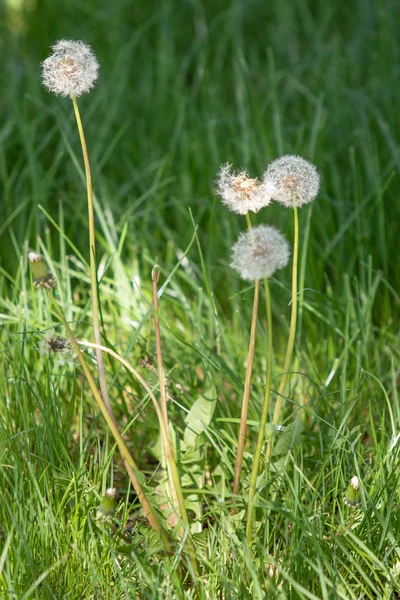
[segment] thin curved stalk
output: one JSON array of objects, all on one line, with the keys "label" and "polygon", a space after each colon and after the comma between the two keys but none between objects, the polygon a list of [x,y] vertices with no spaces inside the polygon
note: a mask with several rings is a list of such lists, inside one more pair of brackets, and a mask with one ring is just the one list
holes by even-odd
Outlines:
[{"label": "thin curved stalk", "polygon": [[264,279],[264,284],[266,299],[266,312],[267,328],[268,348],[267,369],[263,403],[257,441],[255,453],[254,452],[253,465],[250,480],[247,514],[246,531],[247,540],[250,544],[252,537],[252,532],[254,509],[254,501],[256,490],[257,479],[259,471],[260,461],[266,426],[269,411],[271,392],[272,366],[273,343],[272,328],[272,319],[270,293],[268,279]]},{"label": "thin curved stalk", "polygon": [[[161,336],[160,331],[159,315],[158,292],[158,283],[160,275],[160,269],[158,265],[155,265],[152,270],[152,281],[153,297],[152,301],[154,309],[154,324],[156,343],[156,350],[158,373],[160,389],[160,395],[162,420],[164,425],[165,440],[163,445],[166,458],[166,453],[173,457],[173,452],[169,428],[166,387],[162,356]],[[167,460],[170,484],[173,505],[179,514],[182,513],[176,487],[176,482],[173,477],[170,465]],[[177,474],[178,484],[180,488],[180,478]],[[182,506],[185,508],[184,501]],[[183,531],[180,533],[183,535]]]},{"label": "thin curved stalk", "polygon": [[[94,344],[89,342],[79,341],[78,343],[83,346],[96,348],[103,352],[107,353],[117,360],[136,378],[146,391],[152,402],[158,418],[163,442],[166,459],[171,475],[178,501],[180,515],[185,526],[189,531],[190,525],[187,513],[183,494],[180,482],[179,474],[168,433],[165,427],[161,410],[157,400],[154,395],[151,389],[136,369],[129,364],[126,360],[113,350],[105,346]],[[198,571],[194,545],[189,536],[186,540],[189,555],[192,560],[192,565],[197,575]]]},{"label": "thin curved stalk", "polygon": [[[250,338],[244,391],[242,403],[242,407],[239,430],[237,451],[234,472],[234,480],[232,492],[235,496],[239,493],[241,472],[243,459],[245,437],[247,426],[247,421],[251,384],[252,372],[254,360],[254,356],[258,311],[260,283],[256,279],[255,284]],[[252,231],[252,226],[250,214],[246,212],[246,223],[252,240],[253,240]],[[235,507],[233,507],[231,512],[235,513]]]},{"label": "thin curved stalk", "polygon": [[132,482],[134,488],[142,505],[145,514],[154,530],[161,535],[163,534],[156,517],[148,501],[136,474],[140,472],[138,467],[124,441],[119,431],[114,419],[110,416],[104,401],[91,373],[84,356],[74,335],[65,318],[63,312],[51,293],[49,293],[50,301],[66,330],[72,345],[76,353],[97,404],[105,419],[117,444],[124,461],[125,466]]},{"label": "thin curved stalk", "polygon": [[153,297],[152,301],[154,309],[154,324],[156,343],[156,350],[158,373],[160,389],[161,408],[164,425],[169,438],[168,412],[167,405],[167,398],[164,372],[163,367],[161,341],[159,318],[158,289],[158,284],[160,273],[160,269],[158,265],[155,265],[152,271],[152,281]]},{"label": "thin curved stalk", "polygon": [[[83,126],[76,97],[72,96],[72,101],[80,139],[85,168],[87,195],[89,230],[90,277],[91,285],[91,299],[92,317],[94,337],[96,344],[101,344],[100,326],[98,293],[97,286],[95,235],[95,223],[91,172],[89,158]],[[96,356],[100,388],[102,396],[108,412],[116,424],[107,388],[104,365],[101,351],[96,350]]]}]

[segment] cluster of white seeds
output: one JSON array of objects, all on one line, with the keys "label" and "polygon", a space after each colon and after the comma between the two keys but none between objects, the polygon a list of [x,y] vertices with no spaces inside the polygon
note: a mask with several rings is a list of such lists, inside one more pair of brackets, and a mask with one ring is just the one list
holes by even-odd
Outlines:
[{"label": "cluster of white seeds", "polygon": [[233,212],[243,215],[250,211],[256,212],[270,204],[273,199],[288,207],[299,207],[314,200],[319,190],[319,175],[314,165],[299,156],[287,155],[272,162],[268,167],[261,180],[250,178],[246,171],[234,172],[229,164],[221,166],[216,183],[216,189],[223,203]]},{"label": "cluster of white seeds", "polygon": [[[222,165],[216,180],[216,190],[222,201],[232,212],[245,216],[249,211],[256,212],[270,204],[273,199],[287,207],[300,207],[315,199],[319,191],[320,177],[314,165],[299,156],[291,155],[285,155],[271,163],[263,175],[262,179],[251,178],[246,171],[235,172],[229,164]],[[231,265],[240,275],[245,280],[255,280],[270,277],[276,270],[285,266],[289,259],[289,247],[285,237],[273,227],[260,225],[249,232],[242,234],[232,248],[233,255]]]},{"label": "cluster of white seeds", "polygon": [[263,177],[263,185],[271,192],[273,199],[287,207],[299,207],[311,202],[316,198],[319,190],[320,178],[315,166],[308,161],[298,156],[286,155],[272,162],[268,167]]},{"label": "cluster of white seeds", "polygon": [[230,164],[226,164],[221,167],[216,181],[217,191],[221,198],[223,204],[236,214],[244,215],[250,210],[256,213],[262,208],[268,205],[271,200],[265,193],[265,189],[260,180],[249,177],[247,171],[234,172]]},{"label": "cluster of white seeds", "polygon": [[266,225],[260,225],[245,233],[241,233],[238,240],[232,248],[232,256],[231,267],[235,269],[244,280],[252,281],[270,277],[275,271],[286,266],[289,259],[289,245],[286,239],[276,228]]},{"label": "cluster of white seeds", "polygon": [[48,91],[64,97],[78,97],[88,92],[93,88],[98,77],[99,64],[90,46],[81,41],[67,40],[60,40],[52,47],[53,53],[42,64],[42,80],[43,84]]}]

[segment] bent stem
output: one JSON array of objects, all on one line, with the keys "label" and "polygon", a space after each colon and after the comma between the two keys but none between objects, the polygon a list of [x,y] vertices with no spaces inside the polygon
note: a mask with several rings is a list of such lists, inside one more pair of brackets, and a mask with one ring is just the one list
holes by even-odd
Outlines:
[{"label": "bent stem", "polygon": [[[283,368],[283,373],[281,378],[272,422],[274,427],[280,423],[284,394],[290,374],[289,372],[291,364],[294,346],[296,332],[297,314],[297,298],[298,276],[298,258],[299,236],[298,209],[294,205],[294,240],[293,253],[292,276],[291,318],[288,341]],[[273,438],[272,437],[267,446],[266,459],[268,461],[272,451]]]},{"label": "bent stem", "polygon": [[[161,432],[165,455],[169,471],[170,472],[178,503],[181,519],[189,534],[190,525],[186,509],[185,502],[180,482],[179,474],[176,462],[173,454],[172,447],[169,436],[164,424],[163,417],[159,404],[151,389],[139,373],[122,357],[110,348],[88,342],[79,341],[78,343],[83,346],[97,348],[99,351],[107,353],[117,360],[136,378],[143,387],[149,396],[152,402],[158,418]],[[188,535],[186,541],[188,548],[188,553],[195,573],[198,573],[195,549],[193,542]]]},{"label": "bent stem", "polygon": [[[80,139],[85,168],[88,210],[89,232],[90,275],[91,287],[91,300],[92,316],[94,337],[96,344],[101,344],[98,294],[97,285],[96,262],[95,237],[95,223],[91,172],[87,147],[80,113],[76,98],[73,96],[72,101]],[[107,388],[104,365],[101,351],[96,349],[96,354],[97,364],[101,394],[109,414],[116,425]]]},{"label": "bent stem", "polygon": [[[163,367],[159,315],[158,292],[158,283],[160,275],[160,269],[158,265],[155,265],[152,271],[152,281],[153,297],[152,301],[154,309],[154,324],[156,343],[156,349],[158,373],[160,389],[161,411],[161,415],[159,415],[158,404],[156,409],[160,422],[161,427],[161,420],[163,424],[163,444],[165,457],[167,461],[171,492],[174,506],[177,510],[178,514],[182,517],[182,510],[180,510],[180,503],[176,486],[180,487],[180,481],[177,469],[171,471],[171,457],[174,462],[173,452],[169,429],[167,402],[167,397],[164,372]],[[185,505],[183,500],[183,508],[186,513]],[[167,455],[170,457],[168,462]]]},{"label": "bent stem", "polygon": [[270,293],[268,279],[264,278],[264,284],[266,299],[266,308],[267,330],[268,347],[267,368],[263,403],[258,435],[250,481],[247,515],[246,530],[246,537],[249,544],[252,539],[252,532],[254,508],[254,502],[256,490],[257,479],[259,471],[260,461],[270,403],[271,389],[272,367],[273,342],[272,337],[272,319]]},{"label": "bent stem", "polygon": [[245,383],[240,421],[236,459],[234,473],[233,494],[236,495],[239,493],[240,481],[246,432],[249,403],[254,356],[259,299],[260,282],[256,279],[255,283],[253,305],[250,339]]},{"label": "bent stem", "polygon": [[164,541],[166,541],[165,534],[161,529],[159,525],[156,517],[146,497],[142,487],[136,475],[140,472],[137,465],[123,439],[114,420],[108,411],[104,401],[91,373],[84,356],[74,335],[67,322],[61,309],[51,293],[48,293],[52,305],[57,315],[67,331],[70,340],[79,360],[96,402],[102,413],[113,435],[124,461],[124,463],[135,490],[142,505],[144,512],[152,527],[157,533],[163,535]]}]

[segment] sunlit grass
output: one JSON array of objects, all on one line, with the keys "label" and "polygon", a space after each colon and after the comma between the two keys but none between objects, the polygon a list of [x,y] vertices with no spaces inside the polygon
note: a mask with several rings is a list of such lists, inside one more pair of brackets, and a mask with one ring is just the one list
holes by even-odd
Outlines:
[{"label": "sunlit grass", "polygon": [[[197,518],[195,539],[200,569],[198,598],[397,598],[400,527],[398,351],[400,270],[397,259],[399,128],[397,105],[400,83],[394,72],[400,9],[373,1],[366,12],[361,5],[250,3],[187,3],[177,12],[175,4],[69,2],[63,6],[44,1],[22,15],[26,26],[19,38],[1,24],[3,57],[0,140],[0,270],[1,367],[0,388],[0,591],[6,598],[195,598],[182,545],[177,544],[174,555],[161,559],[159,539],[152,538],[105,424],[95,408],[75,358],[66,364],[39,351],[45,334],[66,335],[55,316],[50,322],[46,295],[32,289],[27,260],[28,249],[42,253],[60,283],[58,299],[79,340],[92,340],[87,246],[88,230],[79,143],[68,101],[50,101],[40,85],[40,64],[54,40],[64,37],[82,38],[95,48],[101,65],[98,88],[82,104],[93,174],[96,214],[99,293],[107,343],[134,366],[158,395],[154,335],[151,320],[151,272],[156,262],[161,268],[159,308],[170,421],[178,440],[177,457],[191,520]],[[216,170],[226,160],[257,174],[282,153],[298,153],[316,164],[322,176],[321,194],[312,207],[304,207],[300,215],[299,313],[290,388],[283,412],[286,429],[276,443],[272,469],[258,478],[255,545],[251,552],[245,541],[245,508],[263,395],[267,345],[264,316],[260,314],[242,475],[243,485],[235,517],[230,516],[232,483],[252,309],[253,285],[246,288],[229,266],[231,248],[244,219],[228,214],[213,193]],[[104,356],[108,385],[118,425],[152,487],[165,481],[165,470],[160,465],[159,427],[148,397],[120,364]],[[274,329],[273,413],[290,323],[290,273],[281,272],[270,280]],[[186,454],[182,442],[193,424],[192,405],[203,396],[216,403],[212,418],[198,438],[198,456]],[[254,218],[254,224],[269,222],[293,240],[292,212],[273,206]],[[107,487],[117,487],[118,509],[111,524],[95,522],[96,509]],[[361,504],[352,510],[343,500],[352,476],[359,476]],[[85,354],[95,373],[95,353],[88,349]]]}]

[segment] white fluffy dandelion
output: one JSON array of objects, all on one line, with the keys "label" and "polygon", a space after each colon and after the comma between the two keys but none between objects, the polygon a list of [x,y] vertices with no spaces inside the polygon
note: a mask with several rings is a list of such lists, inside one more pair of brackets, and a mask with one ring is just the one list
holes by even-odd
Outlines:
[{"label": "white fluffy dandelion", "polygon": [[264,225],[259,225],[248,232],[240,234],[238,241],[232,246],[232,256],[231,267],[237,271],[244,280],[251,281],[270,277],[276,270],[286,266],[289,259],[289,245],[285,237],[275,227]]},{"label": "white fluffy dandelion", "polygon": [[315,199],[319,191],[320,179],[319,175],[315,166],[306,160],[298,156],[290,155],[285,155],[271,163],[264,174],[263,183],[267,191],[275,200],[288,207],[299,207],[308,203]]},{"label": "white fluffy dandelion", "polygon": [[237,214],[244,215],[249,211],[257,212],[271,202],[271,197],[268,193],[268,187],[261,184],[260,180],[249,177],[247,171],[234,172],[231,165],[226,164],[221,166],[216,182],[216,190],[222,201],[231,211]]},{"label": "white fluffy dandelion", "polygon": [[42,80],[43,84],[48,91],[64,97],[78,97],[88,92],[93,88],[98,77],[99,64],[90,46],[81,41],[67,40],[61,40],[52,46],[53,54],[46,59],[42,64],[43,69],[42,74]]}]

